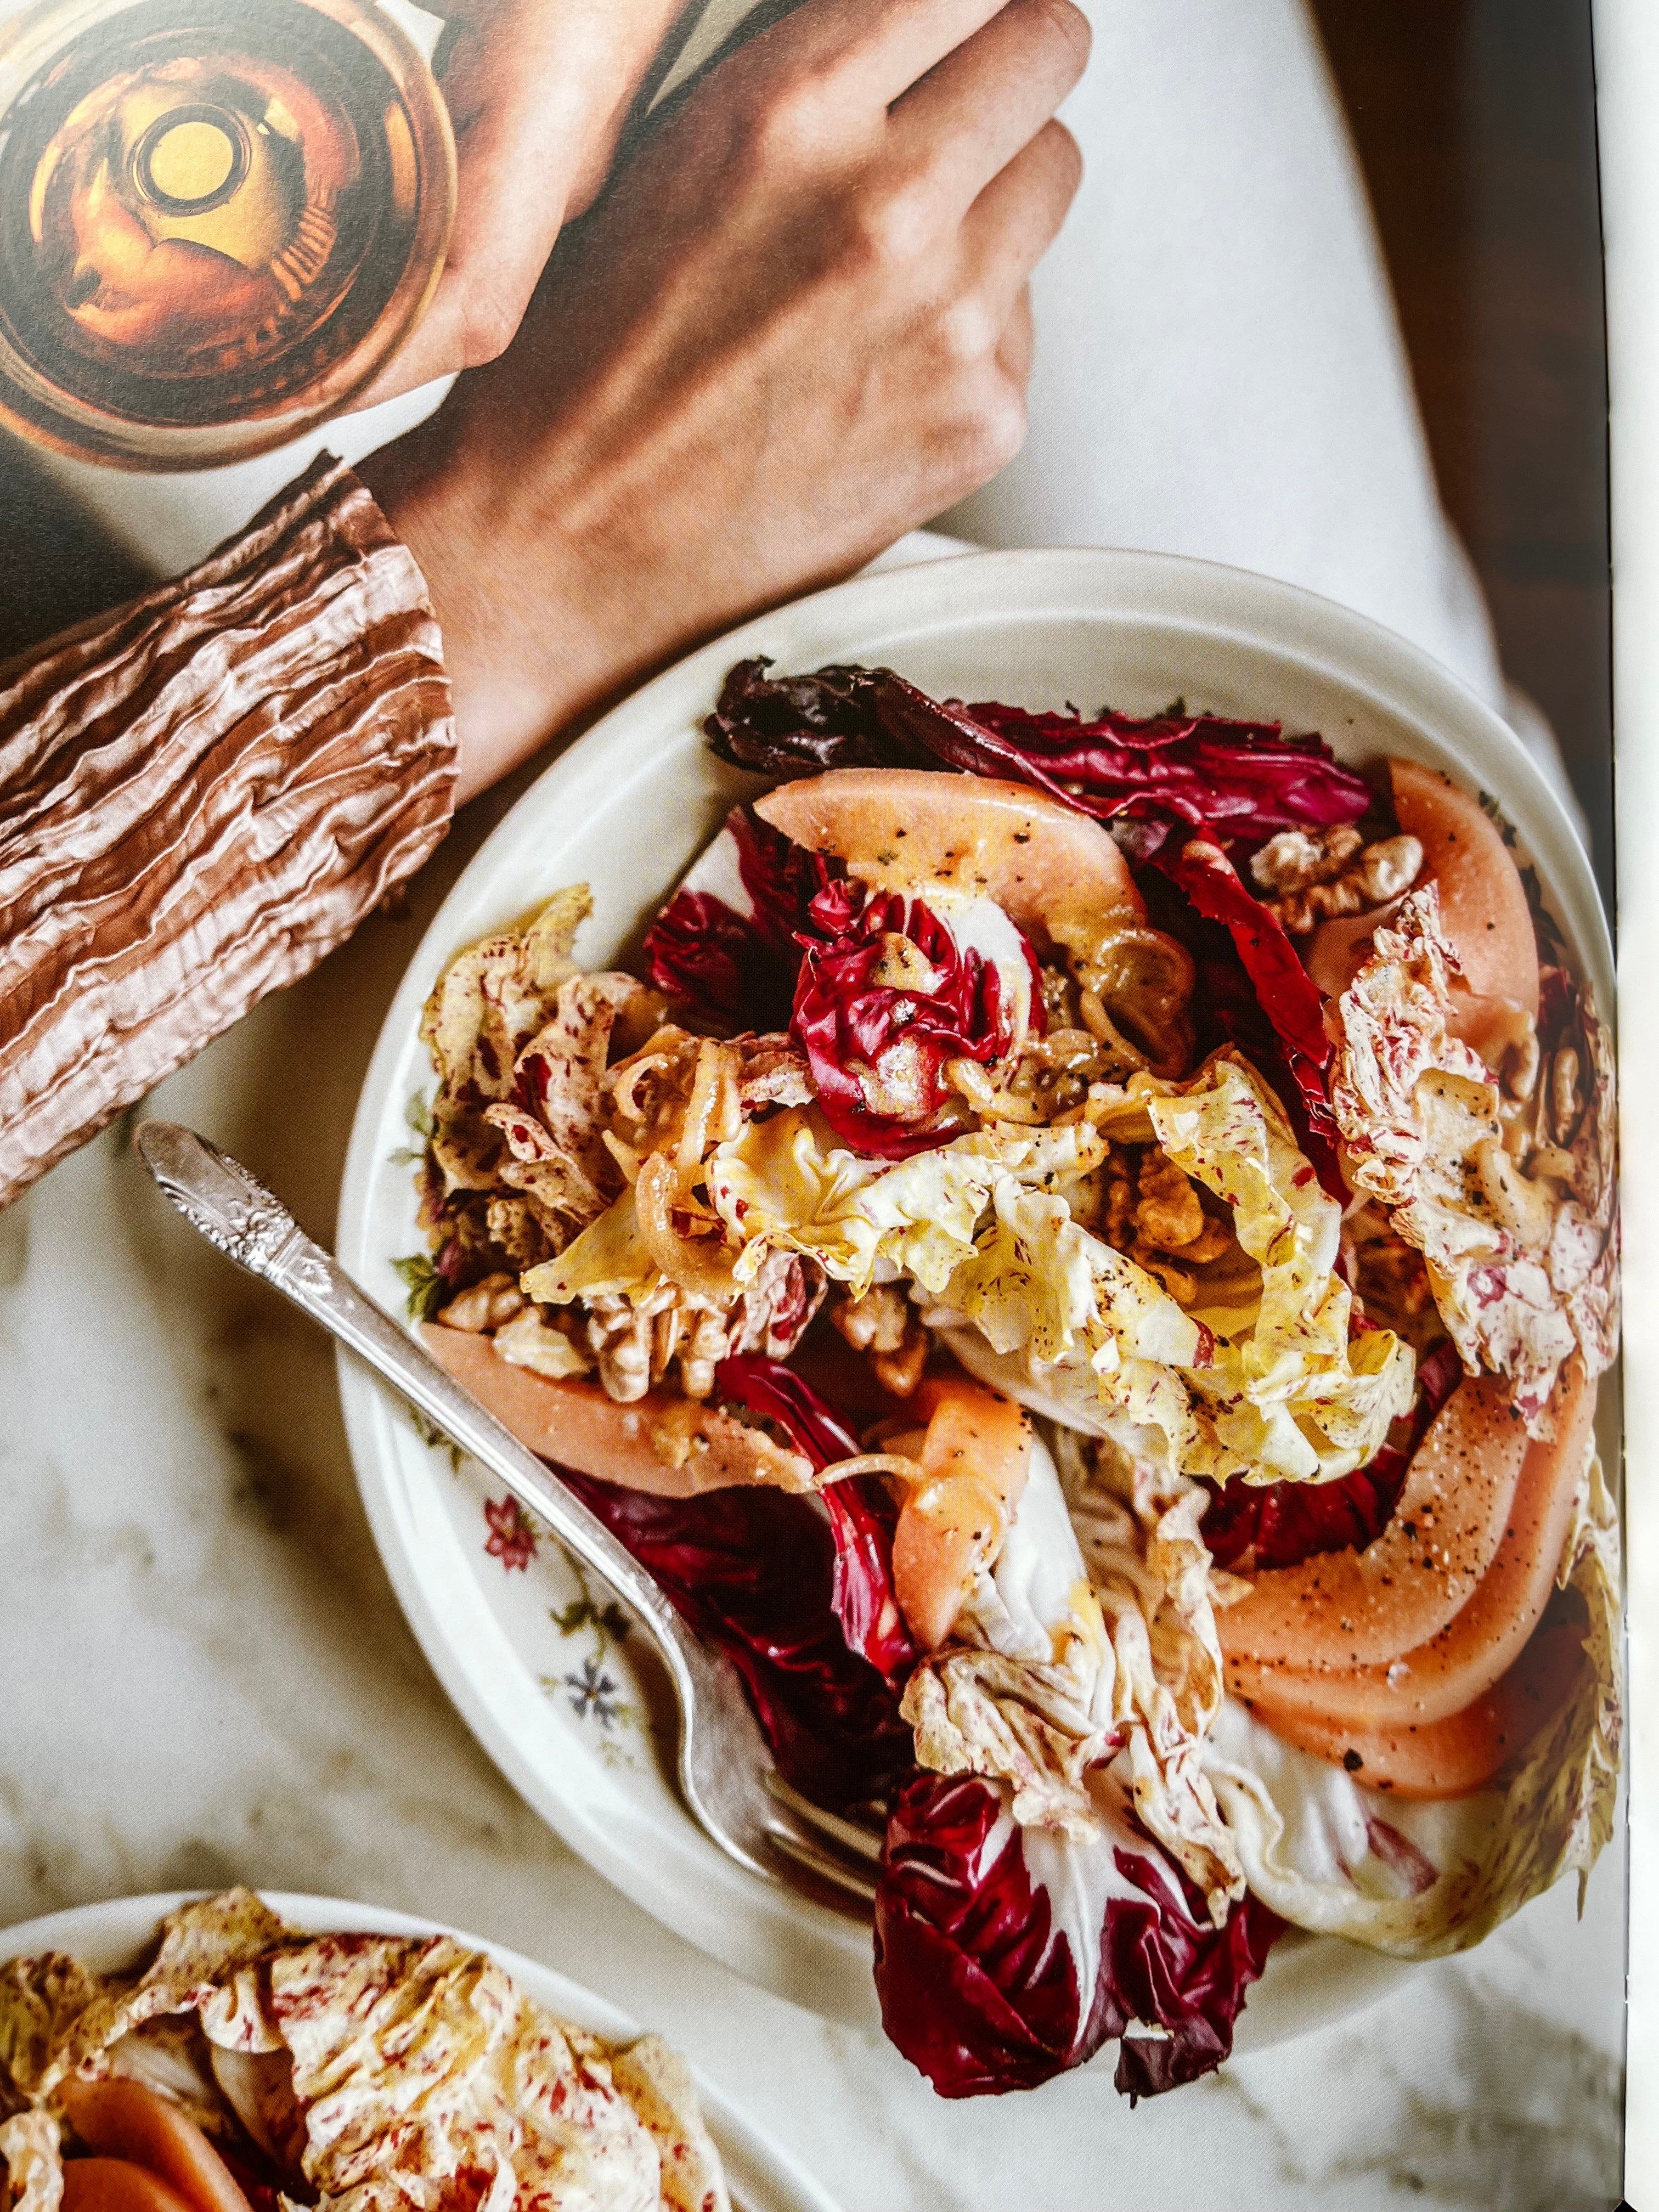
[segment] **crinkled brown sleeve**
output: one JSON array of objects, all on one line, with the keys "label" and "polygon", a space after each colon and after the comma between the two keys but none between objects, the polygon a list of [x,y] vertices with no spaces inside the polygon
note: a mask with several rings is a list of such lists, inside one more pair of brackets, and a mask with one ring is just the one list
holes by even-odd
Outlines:
[{"label": "crinkled brown sleeve", "polygon": [[416,565],[355,476],[326,457],[196,570],[0,669],[0,1205],[192,1056],[265,994],[302,976],[425,860],[444,835],[453,807],[457,749],[438,626]]}]

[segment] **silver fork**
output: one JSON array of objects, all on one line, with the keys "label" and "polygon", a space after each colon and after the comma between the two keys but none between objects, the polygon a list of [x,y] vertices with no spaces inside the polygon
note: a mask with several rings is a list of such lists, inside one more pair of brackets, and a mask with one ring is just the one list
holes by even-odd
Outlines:
[{"label": "silver fork", "polygon": [[191,1129],[152,1119],[140,1125],[134,1141],[149,1173],[185,1218],[229,1258],[266,1281],[340,1340],[499,1480],[628,1605],[655,1644],[673,1684],[679,1708],[678,1780],[687,1806],[711,1839],[738,1863],[770,1881],[799,1869],[844,1898],[871,1901],[879,1836],[866,1824],[826,1813],[789,1787],[778,1775],[736,1672],[726,1658],[696,1638],[653,1579],[596,1516],[388,1314],[367,1297],[250,1171]]}]

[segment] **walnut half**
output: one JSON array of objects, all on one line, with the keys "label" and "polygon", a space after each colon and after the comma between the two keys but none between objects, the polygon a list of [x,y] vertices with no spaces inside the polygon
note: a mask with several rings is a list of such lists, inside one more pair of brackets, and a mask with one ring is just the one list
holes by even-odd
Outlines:
[{"label": "walnut half", "polygon": [[1156,1146],[1130,1147],[1114,1143],[1106,1162],[1091,1182],[1087,1205],[1077,1216],[1105,1240],[1153,1274],[1181,1304],[1191,1304],[1197,1293],[1195,1270],[1224,1256],[1236,1243],[1231,1227],[1206,1211],[1198,1188],[1184,1171]]},{"label": "walnut half", "polygon": [[1399,897],[1414,884],[1424,865],[1423,847],[1416,837],[1405,834],[1364,846],[1358,830],[1345,823],[1314,835],[1296,829],[1281,832],[1255,854],[1250,864],[1252,878],[1286,931],[1292,935],[1308,935],[1325,919],[1366,912]]},{"label": "walnut half", "polygon": [[931,1346],[931,1338],[903,1293],[896,1285],[875,1285],[860,1298],[840,1300],[832,1309],[830,1319],[849,1346],[866,1355],[878,1382],[893,1395],[908,1399],[920,1382]]},{"label": "walnut half", "polygon": [[451,1328],[471,1334],[494,1333],[514,1319],[524,1309],[526,1302],[513,1276],[497,1272],[455,1296],[438,1314],[439,1322]]}]

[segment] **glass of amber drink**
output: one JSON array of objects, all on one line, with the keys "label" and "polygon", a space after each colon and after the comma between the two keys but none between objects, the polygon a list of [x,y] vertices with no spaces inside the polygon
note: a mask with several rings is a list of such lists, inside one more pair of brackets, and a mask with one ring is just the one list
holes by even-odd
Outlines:
[{"label": "glass of amber drink", "polygon": [[0,30],[0,422],[64,452],[129,468],[181,469],[240,460],[294,437],[360,395],[416,322],[439,278],[456,201],[454,145],[441,93],[422,56],[374,0],[46,0]]}]

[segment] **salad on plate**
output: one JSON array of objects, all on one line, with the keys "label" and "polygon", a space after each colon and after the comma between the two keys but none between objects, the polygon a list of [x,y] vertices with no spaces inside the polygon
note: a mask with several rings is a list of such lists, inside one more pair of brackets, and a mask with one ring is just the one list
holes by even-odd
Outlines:
[{"label": "salad on plate", "polygon": [[1319,737],[1172,708],[1149,720],[933,699],[889,671],[840,666],[789,678],[754,660],[732,669],[707,730],[721,757],[763,777],[656,915],[635,973],[580,968],[581,886],[448,962],[422,1023],[439,1081],[420,1189],[432,1261],[428,1346],[586,1499],[739,1670],[785,1779],[822,1805],[885,1825],[875,1911],[875,1976],[888,2034],[945,2095],[1030,2087],[1117,2041],[1116,2083],[1133,2098],[1192,2081],[1227,2057],[1239,2008],[1287,1926],[1420,1960],[1468,1947],[1570,1871],[1583,1878],[1612,1831],[1620,1733],[1617,1521],[1592,1434],[1598,1380],[1615,1358],[1618,1304],[1613,1059],[1598,1011],[1494,805],[1412,759],[1344,765]]},{"label": "salad on plate", "polygon": [[591,2208],[602,2212],[728,2212],[721,2162],[685,2063],[654,2035],[617,2045],[553,2015],[492,1959],[447,1935],[307,1934],[288,1925],[254,1893],[240,1887],[167,1914],[141,1970],[106,1975],[60,1950],[0,1964],[0,2204],[8,2212],[295,2212],[303,2205],[361,2212],[511,2212],[515,2203]]}]

